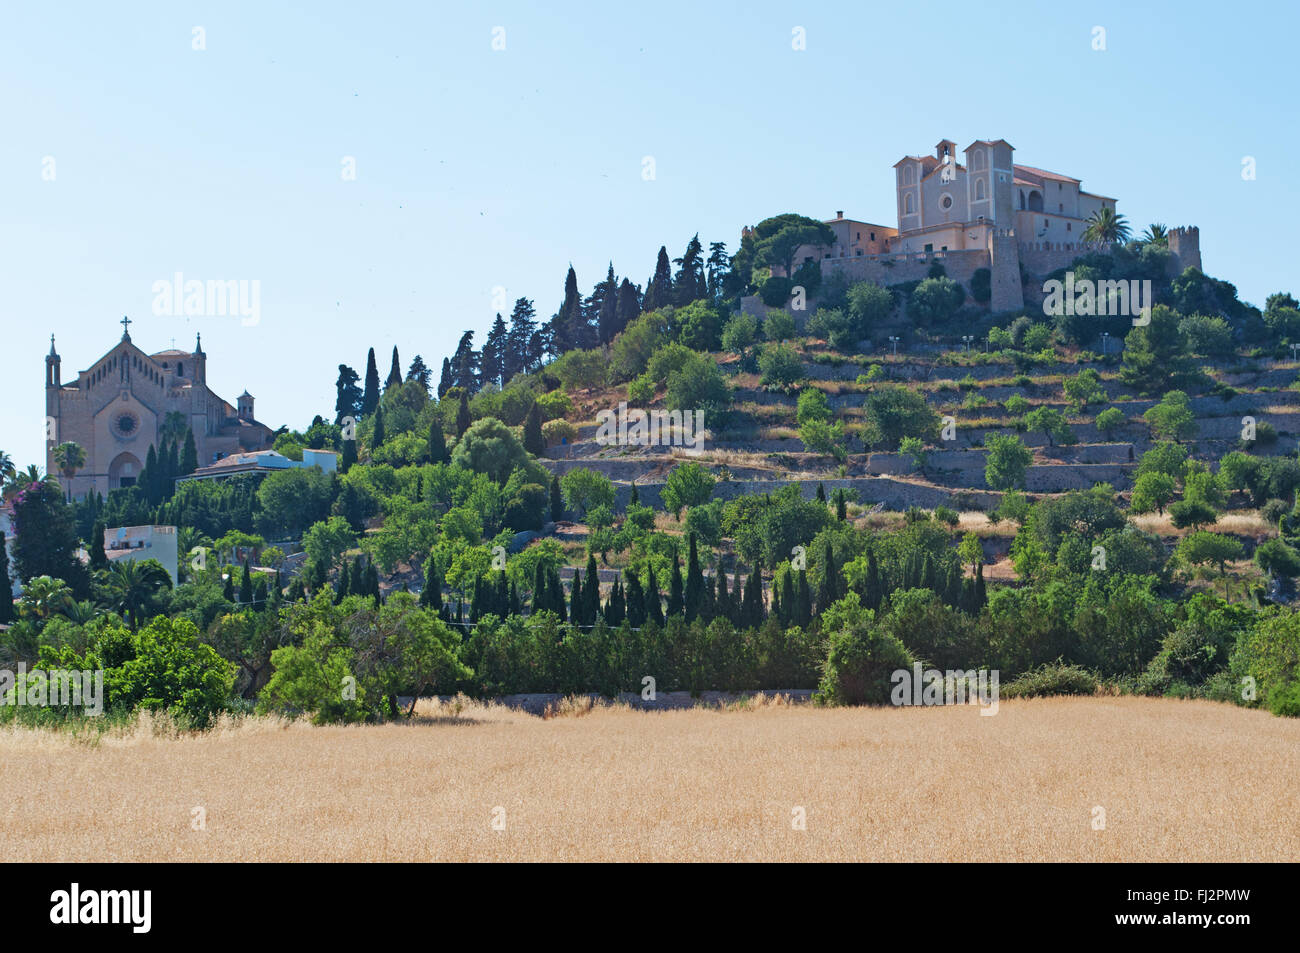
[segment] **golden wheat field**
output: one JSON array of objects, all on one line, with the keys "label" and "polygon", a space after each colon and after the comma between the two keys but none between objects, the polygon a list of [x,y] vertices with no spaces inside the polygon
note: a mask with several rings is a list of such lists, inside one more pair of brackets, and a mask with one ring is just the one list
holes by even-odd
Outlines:
[{"label": "golden wheat field", "polygon": [[655,712],[580,706],[546,720],[499,707],[425,705],[414,724],[325,728],[265,719],[244,719],[197,736],[174,736],[148,724],[90,745],[59,734],[12,728],[0,735],[0,826],[8,860],[253,861],[747,861],[969,861],[1294,861],[1300,859],[1300,721],[1208,702],[1101,697],[1004,702],[992,718],[972,707],[823,709],[770,702],[726,710]]}]

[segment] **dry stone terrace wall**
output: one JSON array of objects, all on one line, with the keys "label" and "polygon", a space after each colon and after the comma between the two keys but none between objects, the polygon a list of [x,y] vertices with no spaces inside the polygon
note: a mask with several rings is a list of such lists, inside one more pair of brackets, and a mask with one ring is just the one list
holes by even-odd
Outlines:
[{"label": "dry stone terrace wall", "polygon": [[[932,509],[936,506],[951,504],[952,490],[915,484],[882,476],[862,478],[831,478],[795,481],[783,480],[735,480],[719,482],[715,487],[714,498],[725,501],[746,495],[770,493],[792,482],[799,487],[803,499],[815,498],[818,483],[823,485],[828,496],[837,488],[857,490],[858,502],[869,506],[881,502],[886,509],[901,511],[913,506]],[[644,505],[662,507],[660,494],[665,484],[661,482],[637,483],[638,497]],[[986,491],[966,492],[965,496],[976,508],[989,509],[996,507],[1000,499],[1000,494]],[[624,508],[630,497],[631,485],[617,484],[616,488],[616,508]]]}]

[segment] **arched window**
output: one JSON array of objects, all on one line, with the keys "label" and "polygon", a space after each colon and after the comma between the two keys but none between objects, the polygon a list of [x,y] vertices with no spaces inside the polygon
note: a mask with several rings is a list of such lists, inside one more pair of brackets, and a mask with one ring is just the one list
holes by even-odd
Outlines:
[{"label": "arched window", "polygon": [[177,364],[177,375],[184,377],[184,367],[183,362]]},{"label": "arched window", "polygon": [[905,215],[909,215],[914,214],[914,206],[913,193],[905,193],[903,207]]},{"label": "arched window", "polygon": [[1033,190],[1028,194],[1028,210],[1038,212],[1043,211],[1043,198],[1040,192]]},{"label": "arched window", "polygon": [[977,179],[975,186],[975,200],[978,201],[986,199],[986,193],[985,184],[983,179]]},{"label": "arched window", "polygon": [[983,169],[985,164],[985,157],[983,151],[974,151],[971,156],[971,169],[974,171]]},{"label": "arched window", "polygon": [[1019,192],[1019,210],[1025,210],[1026,204],[1025,194],[1022,188]]},{"label": "arched window", "polygon": [[915,180],[915,172],[914,167],[909,165],[904,168],[903,173],[903,180],[904,184],[913,184]]}]

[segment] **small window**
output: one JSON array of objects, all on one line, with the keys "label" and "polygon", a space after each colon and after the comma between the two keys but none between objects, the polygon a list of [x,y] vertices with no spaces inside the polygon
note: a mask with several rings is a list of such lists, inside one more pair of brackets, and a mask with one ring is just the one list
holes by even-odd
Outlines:
[{"label": "small window", "polygon": [[913,194],[909,192],[904,197],[904,215],[910,215],[914,214],[914,203]]},{"label": "small window", "polygon": [[874,242],[876,240],[876,236],[874,232],[870,232],[870,240]]},{"label": "small window", "polygon": [[950,195],[943,195],[940,201],[940,207],[945,210],[951,209],[953,203]]},{"label": "small window", "polygon": [[975,200],[980,201],[985,200],[986,196],[986,191],[983,178],[976,181],[975,196]]},{"label": "small window", "polygon": [[1067,232],[1073,231],[1072,230],[1072,228],[1071,223],[1067,222]]},{"label": "small window", "polygon": [[183,363],[178,363],[177,370],[177,375],[184,377],[184,368]]},{"label": "small window", "polygon": [[856,231],[856,236],[855,240],[860,241],[861,239],[861,233],[859,230],[857,233]]}]

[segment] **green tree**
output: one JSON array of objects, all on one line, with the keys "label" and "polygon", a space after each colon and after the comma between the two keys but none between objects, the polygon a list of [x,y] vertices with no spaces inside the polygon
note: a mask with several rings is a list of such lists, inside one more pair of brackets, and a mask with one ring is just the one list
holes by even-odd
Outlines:
[{"label": "green tree", "polygon": [[579,510],[585,516],[592,508],[603,505],[612,508],[615,500],[615,492],[612,482],[603,474],[585,468],[579,467],[565,473],[560,479],[559,484],[565,504],[570,508]]},{"label": "green tree", "polygon": [[991,434],[985,441],[987,452],[985,473],[986,481],[992,489],[1005,491],[1024,487],[1027,469],[1032,460],[1032,454],[1019,437],[1007,434]]},{"label": "green tree", "polygon": [[1156,437],[1181,442],[1196,435],[1197,427],[1187,394],[1180,390],[1174,390],[1166,393],[1160,402],[1146,411],[1143,416]]},{"label": "green tree", "polygon": [[452,464],[485,475],[498,484],[504,484],[516,468],[526,467],[529,461],[528,454],[524,447],[505,424],[495,418],[485,417],[469,427],[458,441],[452,454]]},{"label": "green tree", "polygon": [[1140,475],[1135,482],[1131,497],[1130,507],[1134,513],[1146,513],[1154,510],[1163,516],[1165,507],[1176,495],[1176,484],[1174,479],[1166,473],[1154,471]]},{"label": "green tree", "polygon": [[1095,426],[1105,439],[1109,440],[1115,432],[1127,421],[1123,412],[1116,408],[1112,407],[1102,410],[1095,419]]},{"label": "green tree", "polygon": [[1065,417],[1058,409],[1045,405],[1041,405],[1025,416],[1025,424],[1029,429],[1043,432],[1049,442],[1049,446],[1054,446],[1056,441],[1063,443],[1069,442],[1072,438],[1072,432]]},{"label": "green tree", "polygon": [[1225,586],[1225,598],[1228,598],[1228,584],[1226,574],[1226,563],[1242,558],[1243,547],[1240,541],[1234,538],[1202,530],[1199,530],[1183,538],[1175,548],[1175,558],[1184,564],[1191,566],[1213,565],[1217,568]]},{"label": "green tree", "polygon": [[708,502],[712,494],[716,481],[715,477],[699,464],[691,462],[676,466],[668,475],[661,497],[666,510],[673,513],[675,518],[680,518],[682,509],[701,505]]}]

